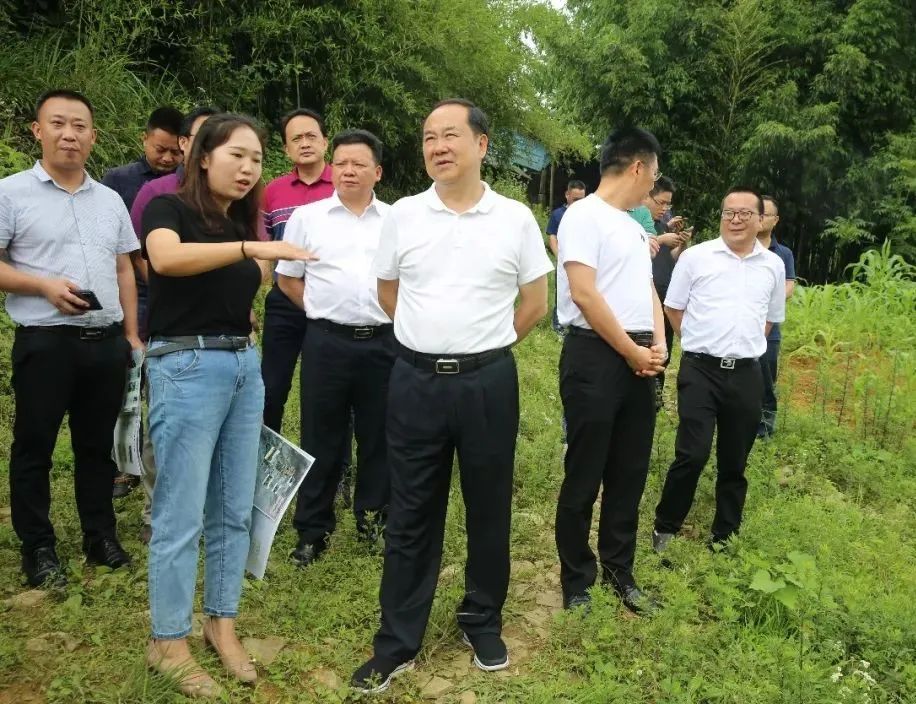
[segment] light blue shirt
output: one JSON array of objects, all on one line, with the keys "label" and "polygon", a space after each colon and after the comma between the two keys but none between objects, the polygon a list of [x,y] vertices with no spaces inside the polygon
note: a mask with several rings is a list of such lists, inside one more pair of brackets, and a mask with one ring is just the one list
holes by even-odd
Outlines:
[{"label": "light blue shirt", "polygon": [[56,183],[37,161],[33,168],[0,180],[0,249],[6,249],[11,266],[24,273],[45,278],[63,278],[95,293],[103,309],[75,316],[64,315],[43,297],[9,293],[6,299],[6,309],[12,319],[20,325],[39,326],[70,325],[93,327],[107,326],[123,320],[117,277],[117,256],[140,248],[124,203],[117,193],[86,175],[83,184],[72,194]]}]

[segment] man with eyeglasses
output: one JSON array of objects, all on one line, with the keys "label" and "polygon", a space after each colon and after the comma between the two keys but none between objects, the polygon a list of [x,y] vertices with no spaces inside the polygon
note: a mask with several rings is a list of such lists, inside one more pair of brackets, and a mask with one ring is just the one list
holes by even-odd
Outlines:
[{"label": "man with eyeglasses", "polygon": [[[647,243],[650,236],[628,214],[628,210],[642,203],[657,179],[659,144],[652,134],[636,127],[615,130],[603,144],[600,162],[601,182],[594,193],[570,207],[560,226],[558,281],[559,319],[568,329],[560,360],[560,392],[568,427],[568,445],[555,522],[555,535],[561,567],[560,578],[565,609],[590,608],[590,591],[598,577],[616,592],[625,607],[636,613],[652,609],[655,603],[638,588],[633,573],[639,505],[647,477],[655,424],[655,375],[662,371],[666,353],[661,305],[652,283],[652,267]],[[597,539],[598,561],[589,544],[593,506],[603,486]]]},{"label": "man with eyeglasses", "polygon": [[718,427],[717,453],[716,508],[709,544],[711,548],[722,545],[739,530],[747,488],[745,469],[761,415],[763,383],[759,359],[766,349],[766,336],[774,324],[785,320],[785,268],[781,259],[756,241],[762,226],[764,202],[755,190],[741,187],[730,190],[723,199],[719,238],[693,246],[679,257],[665,300],[665,311],[681,339],[683,351],[678,379],[678,409],[680,421],[675,444],[675,458],[669,469],[657,509],[652,540],[655,551],[662,552],[681,528],[692,505],[699,478],[710,454],[714,433]]},{"label": "man with eyeglasses", "polygon": [[[271,240],[283,240],[286,224],[295,208],[330,197],[334,192],[331,167],[324,161],[328,145],[322,117],[316,111],[305,108],[297,108],[283,116],[280,125],[287,156],[293,164],[292,172],[273,179],[264,189],[263,208],[267,232]],[[266,296],[262,344],[262,374],[265,387],[264,424],[279,433],[281,429],[285,404],[289,394],[297,361],[301,353],[306,332],[307,318],[301,307],[289,299],[277,285],[275,276],[275,284]]]},{"label": "man with eyeglasses", "polygon": [[[653,280],[659,299],[664,301],[676,261],[691,239],[692,231],[684,229],[684,218],[680,216],[665,218],[670,213],[676,186],[670,178],[661,175],[652,190],[643,202],[652,217],[659,247],[652,260]],[[657,394],[656,405],[659,410],[662,406],[661,394],[665,381],[665,373],[660,373],[657,378]],[[667,349],[671,351],[673,342],[673,328],[666,317],[665,322],[665,337]]]},{"label": "man with eyeglasses", "polygon": [[[757,438],[768,438],[775,434],[777,406],[777,399],[775,387],[778,369],[778,359],[781,342],[781,329],[779,324],[774,324],[767,338],[767,350],[760,359],[764,384],[763,410],[757,433]],[[792,251],[773,237],[773,230],[779,221],[778,204],[773,196],[763,195],[764,213],[762,229],[757,238],[761,245],[781,258],[786,269],[785,295],[787,300],[793,296],[795,285],[795,263]]]}]

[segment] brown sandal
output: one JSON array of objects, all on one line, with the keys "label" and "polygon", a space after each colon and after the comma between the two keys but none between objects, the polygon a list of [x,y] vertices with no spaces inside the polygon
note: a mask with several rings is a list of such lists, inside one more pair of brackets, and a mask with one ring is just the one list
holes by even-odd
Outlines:
[{"label": "brown sandal", "polygon": [[232,676],[241,682],[249,684],[255,682],[258,677],[256,667],[253,661],[246,655],[244,659],[231,659],[222,653],[216,644],[210,632],[210,622],[209,619],[203,624],[203,637],[205,644],[213,650],[219,657],[226,671]]},{"label": "brown sandal", "polygon": [[175,662],[170,662],[161,652],[155,642],[151,641],[147,649],[147,664],[150,668],[175,681],[180,691],[188,697],[206,699],[219,699],[223,694],[223,688],[191,657]]}]

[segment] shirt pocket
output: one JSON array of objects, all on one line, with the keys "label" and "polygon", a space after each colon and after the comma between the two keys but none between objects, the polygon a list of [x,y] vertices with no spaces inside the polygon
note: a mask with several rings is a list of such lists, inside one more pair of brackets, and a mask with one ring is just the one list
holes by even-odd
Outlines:
[{"label": "shirt pocket", "polygon": [[81,233],[84,245],[103,253],[112,255],[118,253],[119,237],[121,230],[121,222],[116,213],[105,212],[97,215],[94,220],[90,220],[90,230]]}]

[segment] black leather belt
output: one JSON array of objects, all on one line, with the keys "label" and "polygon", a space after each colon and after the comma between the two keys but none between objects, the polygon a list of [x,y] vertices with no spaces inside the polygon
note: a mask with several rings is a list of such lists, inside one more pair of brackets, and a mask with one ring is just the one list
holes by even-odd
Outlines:
[{"label": "black leather belt", "polygon": [[710,366],[712,366],[727,370],[732,370],[753,365],[758,363],[757,358],[723,358],[717,357],[703,353],[690,352],[684,351],[683,357],[698,361]]},{"label": "black leather belt", "polygon": [[157,342],[165,342],[162,346],[147,350],[146,357],[156,357],[180,351],[192,349],[209,350],[242,351],[254,346],[248,337],[232,336],[177,336],[175,337],[156,337],[150,340],[150,343]]},{"label": "black leather belt", "polygon": [[433,355],[416,352],[405,347],[399,346],[399,356],[410,364],[421,370],[433,372],[437,374],[452,375],[473,371],[512,354],[510,348],[506,347],[474,354],[459,355],[453,354]]},{"label": "black leather belt", "polygon": [[386,324],[355,326],[341,324],[325,319],[310,319],[307,325],[315,325],[324,330],[350,339],[359,340],[366,340],[385,335],[390,333],[394,325],[390,323]]},{"label": "black leather belt", "polygon": [[[637,344],[643,347],[651,347],[654,343],[654,332],[627,332],[626,334]],[[577,326],[569,326],[567,330],[568,334],[575,336],[580,336],[603,340],[603,339],[598,333],[591,329]]]},{"label": "black leather belt", "polygon": [[71,337],[76,337],[84,341],[96,341],[116,336],[123,335],[123,326],[120,322],[104,327],[90,327],[67,325],[31,326],[19,326],[18,330],[24,333],[48,332]]}]

